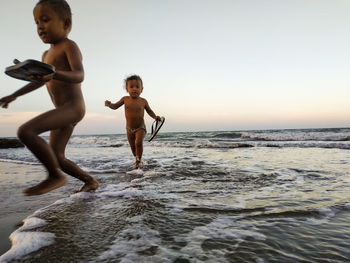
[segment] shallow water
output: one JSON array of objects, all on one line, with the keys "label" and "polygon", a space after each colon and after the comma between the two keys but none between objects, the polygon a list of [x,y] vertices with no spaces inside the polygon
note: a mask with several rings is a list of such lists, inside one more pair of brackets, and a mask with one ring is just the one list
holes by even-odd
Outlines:
[{"label": "shallow water", "polygon": [[[145,143],[143,170],[131,171],[132,160],[130,151],[122,136],[79,136],[72,139],[67,155],[91,172],[99,181],[101,186],[96,193],[81,193],[61,198],[49,206],[40,208],[28,217],[26,225],[12,234],[14,244],[11,251],[1,257],[0,262],[17,258],[12,262],[39,262],[44,259],[49,262],[257,262],[350,262],[350,160],[349,141],[346,136],[350,129],[316,131],[292,131],[250,132],[259,139],[247,140],[248,134],[237,136],[238,132],[187,133],[163,135],[152,144]],[[0,151],[2,160],[26,163],[36,163],[25,149]],[[272,139],[278,147],[267,147],[261,137]],[[60,189],[70,189],[78,182],[70,180],[69,184]],[[38,244],[31,253],[28,244]],[[240,147],[236,144],[248,144],[253,147]],[[291,141],[292,138],[304,139]]]}]

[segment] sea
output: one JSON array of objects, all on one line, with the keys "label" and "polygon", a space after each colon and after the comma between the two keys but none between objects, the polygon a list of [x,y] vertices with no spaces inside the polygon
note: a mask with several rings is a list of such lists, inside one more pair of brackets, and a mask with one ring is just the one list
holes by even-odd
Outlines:
[{"label": "sea", "polygon": [[[236,262],[241,263],[295,263],[300,262],[331,263],[350,262],[350,128],[327,128],[323,129],[301,129],[159,133],[152,142],[144,141],[143,165],[141,169],[133,170],[133,158],[125,134],[109,135],[78,135],[72,136],[67,147],[66,156],[88,172],[99,181],[100,187],[93,193],[71,194],[74,189],[82,186],[80,182],[70,177],[66,185],[40,197],[32,197],[16,203],[12,194],[39,182],[34,175],[38,172],[45,176],[45,171],[32,154],[26,148],[0,149],[0,167],[11,167],[10,171],[1,171],[5,179],[0,178],[0,197],[3,203],[0,213],[1,217],[26,211],[26,215],[7,238],[12,241],[9,249],[0,256],[0,262],[106,262],[135,263],[139,262],[162,263]],[[25,177],[20,188],[14,176],[10,177],[12,173]]]}]

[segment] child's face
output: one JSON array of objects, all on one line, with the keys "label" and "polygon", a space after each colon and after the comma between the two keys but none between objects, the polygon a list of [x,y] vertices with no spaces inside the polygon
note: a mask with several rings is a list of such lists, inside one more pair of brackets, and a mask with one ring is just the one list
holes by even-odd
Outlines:
[{"label": "child's face", "polygon": [[127,91],[132,98],[138,98],[142,92],[143,89],[142,84],[140,80],[129,80],[126,87]]},{"label": "child's face", "polygon": [[34,19],[37,25],[37,31],[39,36],[44,43],[49,43],[54,44],[66,38],[68,34],[68,27],[64,21],[59,16],[50,6],[46,5],[38,5],[34,10]]}]

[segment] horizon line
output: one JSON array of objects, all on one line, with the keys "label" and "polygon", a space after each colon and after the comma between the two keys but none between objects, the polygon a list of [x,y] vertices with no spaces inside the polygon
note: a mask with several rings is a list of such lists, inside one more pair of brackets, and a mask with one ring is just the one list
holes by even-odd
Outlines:
[{"label": "horizon line", "polygon": [[[306,130],[327,129],[350,129],[350,125],[349,127],[320,127],[300,128],[277,128],[257,129],[247,129],[227,130],[203,130],[183,131],[166,131],[161,133],[187,133],[204,132],[202,133],[209,132],[234,132],[255,131],[266,131],[287,130]],[[85,133],[81,133],[79,134],[72,134],[71,137],[76,136],[91,136],[118,135],[123,135],[126,133],[102,133],[98,134],[94,133],[84,134]],[[17,138],[17,136],[0,136],[0,138]],[[46,133],[50,131],[45,132]],[[46,136],[48,135],[43,135]]]}]

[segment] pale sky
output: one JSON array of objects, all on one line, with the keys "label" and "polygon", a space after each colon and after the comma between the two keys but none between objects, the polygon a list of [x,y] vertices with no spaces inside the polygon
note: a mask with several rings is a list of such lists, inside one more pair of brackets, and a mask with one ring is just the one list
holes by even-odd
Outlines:
[{"label": "pale sky", "polygon": [[[86,116],[76,129],[74,134],[98,134],[125,133],[124,108],[114,111],[104,107],[104,101],[108,99],[114,102],[127,94],[123,87],[123,79],[133,73],[140,75],[144,83],[144,90],[141,96],[147,99],[155,113],[167,119],[162,131],[193,131],[328,127],[350,127],[350,0],[68,0],[73,13],[73,26],[69,37],[79,45],[84,57],[85,79],[82,86],[87,108]],[[41,55],[50,46],[41,42],[37,34],[32,12],[37,1],[27,0],[1,0],[0,17],[0,67],[3,72],[13,59],[41,59]],[[32,117],[53,107],[45,87],[17,99],[6,109],[0,109],[0,136],[15,136],[19,125]],[[0,78],[0,97],[10,94],[26,83],[1,73]],[[146,124],[149,130],[153,120],[145,113]]]}]

